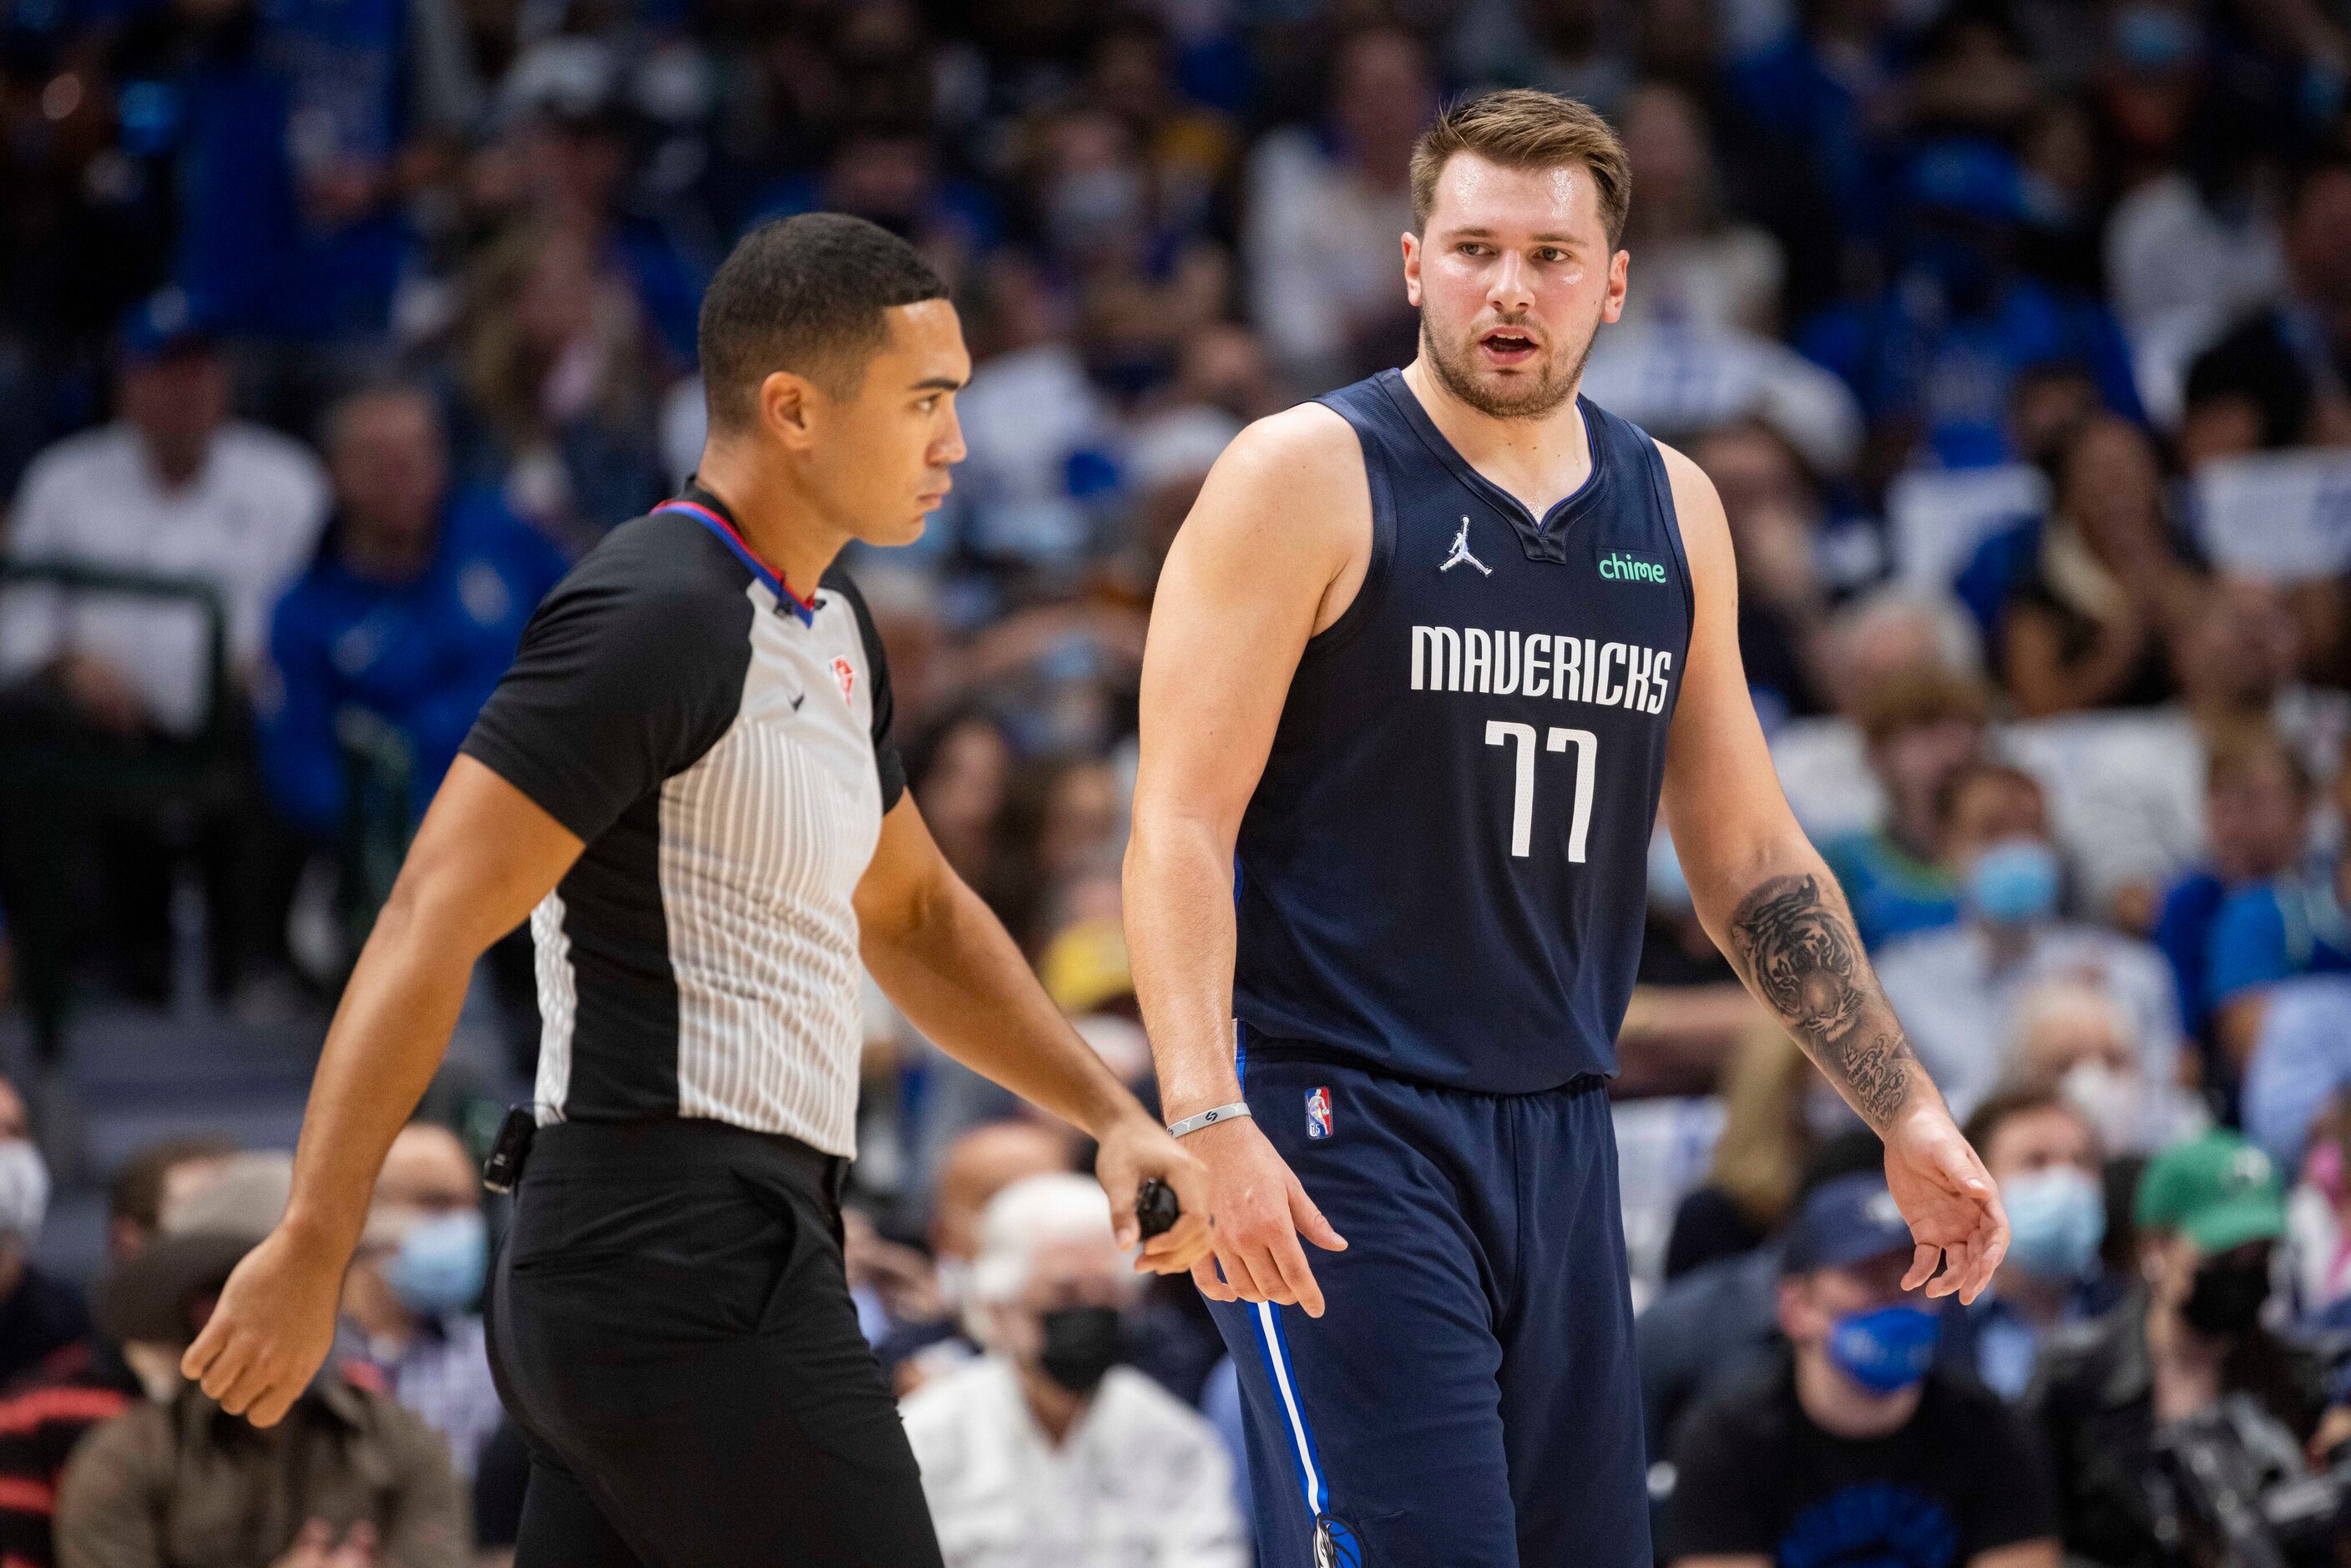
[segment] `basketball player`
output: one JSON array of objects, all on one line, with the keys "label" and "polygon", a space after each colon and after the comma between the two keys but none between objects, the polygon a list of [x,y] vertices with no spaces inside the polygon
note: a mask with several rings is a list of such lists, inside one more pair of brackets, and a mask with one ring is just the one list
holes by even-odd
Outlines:
[{"label": "basketball player", "polygon": [[1646,852],[1661,800],[1700,915],[1753,990],[1886,1143],[1886,1176],[1917,1243],[1907,1287],[1973,1298],[1999,1261],[2007,1230],[1991,1186],[1887,1010],[1835,885],[1784,804],[1740,670],[1730,541],[1713,488],[1689,461],[1576,395],[1594,332],[1623,308],[1625,154],[1604,121],[1575,101],[1509,90],[1445,111],[1416,148],[1402,281],[1423,322],[1416,361],[1251,425],[1218,461],[1165,563],[1149,637],[1126,909],[1133,958],[1172,1127],[1209,1166],[1217,1204],[1213,1259],[1195,1270],[1240,1370],[1265,1568],[1363,1563],[1387,1568],[1640,1568],[1650,1562],[1642,1431],[1606,1082],[1642,940]]},{"label": "basketball player", "polygon": [[699,318],[710,436],[684,495],[613,530],[549,597],[432,804],[339,1007],[310,1095],[287,1216],[237,1269],[183,1366],[226,1411],[274,1425],[319,1367],[379,1166],[439,1061],[478,955],[528,915],[537,946],[543,1034],[536,1124],[487,1301],[493,1371],[532,1448],[517,1568],[695,1568],[794,1563],[913,1568],[940,1563],[913,1455],[843,1280],[839,1197],[854,1141],[862,964],[919,1029],[953,1055],[1092,1134],[1124,1246],[1135,1244],[1137,1187],[1155,1176],[1175,1189],[1185,1216],[1143,1249],[1137,1266],[1171,1273],[1204,1254],[1209,1213],[1204,1174],[1061,1018],[994,917],[947,865],[904,788],[883,648],[853,585],[829,569],[846,541],[902,545],[918,537],[964,452],[953,402],[970,365],[945,286],[910,246],[863,220],[816,214],[749,234],[716,274]]}]

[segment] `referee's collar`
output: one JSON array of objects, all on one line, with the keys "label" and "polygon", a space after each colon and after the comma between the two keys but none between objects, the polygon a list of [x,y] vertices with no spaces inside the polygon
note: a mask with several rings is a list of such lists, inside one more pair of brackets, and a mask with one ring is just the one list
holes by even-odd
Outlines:
[{"label": "referee's collar", "polygon": [[804,597],[793,590],[781,575],[753,550],[730,508],[721,497],[699,484],[697,476],[689,475],[677,497],[653,508],[655,512],[676,509],[695,516],[722,538],[760,581],[769,588],[777,598],[778,610],[811,625],[820,602],[814,594]]}]

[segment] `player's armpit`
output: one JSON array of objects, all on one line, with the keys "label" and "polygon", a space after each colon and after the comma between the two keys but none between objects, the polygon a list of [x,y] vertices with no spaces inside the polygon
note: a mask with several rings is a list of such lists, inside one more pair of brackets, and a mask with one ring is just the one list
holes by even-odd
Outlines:
[{"label": "player's armpit", "polygon": [[1968,1568],[2059,1568],[2062,1559],[2061,1544],[2054,1539],[2043,1539],[2016,1543],[1977,1553],[1969,1560]]},{"label": "player's armpit", "polygon": [[1675,1560],[1670,1568],[1770,1568],[1770,1559],[1763,1554],[1730,1554],[1722,1555],[1687,1556]]}]

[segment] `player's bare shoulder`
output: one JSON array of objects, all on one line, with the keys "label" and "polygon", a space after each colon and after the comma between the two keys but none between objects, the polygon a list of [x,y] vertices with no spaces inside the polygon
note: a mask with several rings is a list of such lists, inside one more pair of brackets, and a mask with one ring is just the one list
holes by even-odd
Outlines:
[{"label": "player's bare shoulder", "polygon": [[1667,443],[1656,441],[1663,463],[1695,589],[1703,597],[1719,585],[1727,586],[1735,569],[1730,537],[1721,501],[1712,481],[1695,461]]},{"label": "player's bare shoulder", "polygon": [[1344,418],[1322,403],[1302,403],[1253,423],[1238,434],[1218,458],[1176,542],[1169,567],[1186,566],[1216,579],[1238,571],[1261,591],[1319,591],[1322,601],[1314,621],[1317,631],[1336,618],[1360,585],[1371,555],[1372,505],[1361,440]]}]

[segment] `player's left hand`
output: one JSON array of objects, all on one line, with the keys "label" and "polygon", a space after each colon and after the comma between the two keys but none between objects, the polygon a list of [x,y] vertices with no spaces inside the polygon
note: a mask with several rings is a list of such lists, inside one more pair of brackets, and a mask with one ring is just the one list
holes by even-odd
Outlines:
[{"label": "player's left hand", "polygon": [[1972,1303],[1990,1281],[2009,1244],[2009,1226],[1994,1182],[1942,1104],[1938,1101],[1906,1110],[1886,1135],[1886,1172],[1889,1188],[1917,1244],[1912,1265],[1903,1282],[1905,1291],[1924,1285],[1929,1298],[1959,1293],[1962,1303]]},{"label": "player's left hand", "polygon": [[1134,1264],[1137,1272],[1185,1273],[1209,1253],[1212,1238],[1211,1185],[1205,1167],[1155,1121],[1139,1111],[1100,1139],[1095,1175],[1111,1200],[1117,1245],[1133,1249],[1142,1239],[1135,1207],[1142,1183],[1155,1176],[1174,1190],[1181,1211],[1175,1227],[1144,1244]]}]

